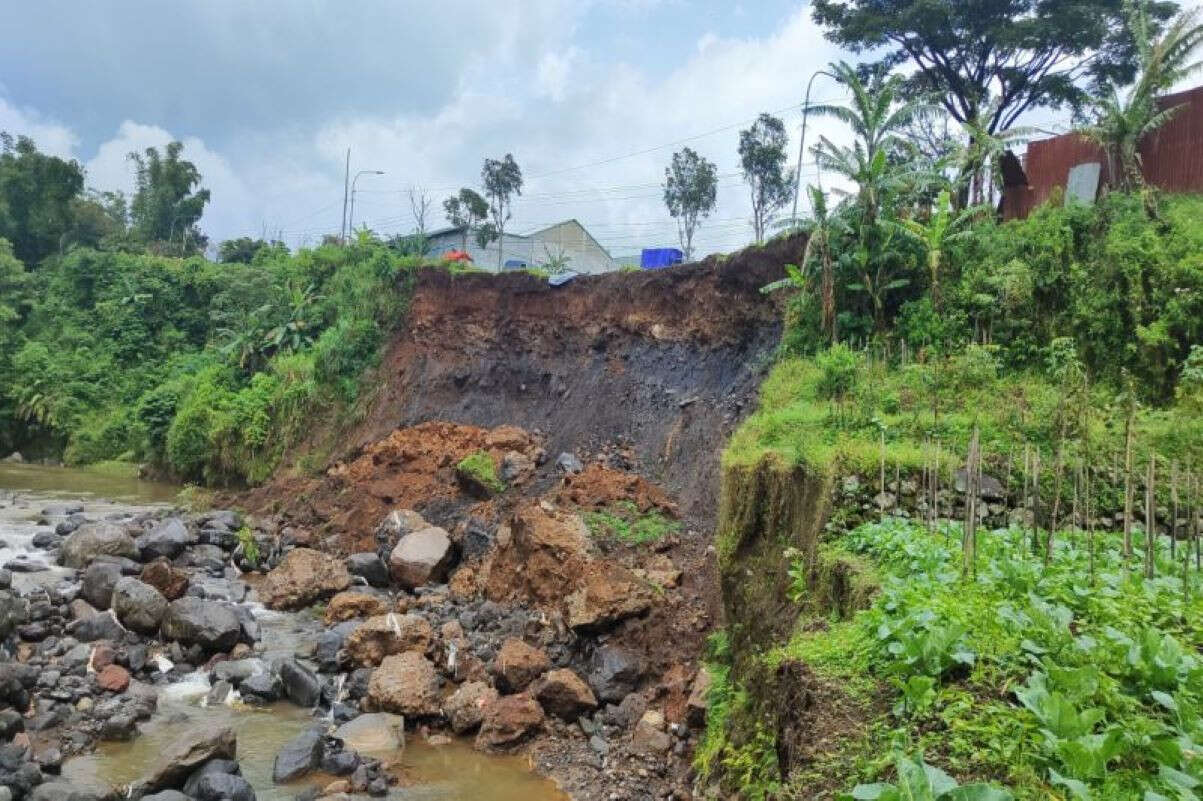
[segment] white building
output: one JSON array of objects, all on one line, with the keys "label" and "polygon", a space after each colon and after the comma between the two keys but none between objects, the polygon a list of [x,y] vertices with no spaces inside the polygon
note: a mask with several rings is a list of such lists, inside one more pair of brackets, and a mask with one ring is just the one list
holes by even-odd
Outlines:
[{"label": "white building", "polygon": [[564,263],[567,269],[584,274],[602,273],[614,270],[616,266],[608,251],[597,242],[577,220],[570,219],[525,235],[506,233],[503,239],[493,241],[485,248],[480,248],[473,231],[466,231],[464,226],[441,229],[428,234],[428,255],[436,257],[454,250],[467,250],[477,268],[493,271],[531,267],[544,268],[551,262]]}]

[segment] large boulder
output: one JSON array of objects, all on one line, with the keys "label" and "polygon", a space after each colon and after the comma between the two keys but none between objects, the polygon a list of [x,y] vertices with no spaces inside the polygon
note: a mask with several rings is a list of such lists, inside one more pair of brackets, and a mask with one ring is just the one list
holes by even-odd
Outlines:
[{"label": "large boulder", "polygon": [[350,576],[344,563],[338,559],[308,548],[295,548],[287,554],[277,567],[268,573],[258,590],[259,596],[265,605],[274,609],[298,609],[346,589],[350,583]]},{"label": "large boulder", "polygon": [[501,697],[484,706],[480,730],[475,741],[476,749],[490,751],[504,749],[520,744],[540,728],[544,719],[544,712],[536,700],[527,692]]},{"label": "large boulder", "polygon": [[169,603],[161,624],[161,634],[164,639],[177,641],[184,645],[198,645],[208,652],[228,651],[239,642],[242,630],[239,620],[233,609],[217,602],[187,596]]},{"label": "large boulder", "polygon": [[428,583],[444,581],[453,560],[453,552],[451,538],[444,529],[432,526],[403,535],[390,553],[389,562],[390,572],[394,580],[407,590],[412,590]]},{"label": "large boulder", "polygon": [[443,711],[448,720],[453,731],[458,735],[465,734],[479,727],[483,719],[485,706],[494,702],[499,696],[498,692],[486,683],[477,681],[463,684],[443,702]]},{"label": "large boulder", "polygon": [[343,741],[346,747],[360,753],[371,755],[393,755],[405,747],[404,720],[402,716],[385,712],[362,714],[343,724],[335,731],[334,736]]},{"label": "large boulder", "polygon": [[83,571],[79,594],[97,610],[104,610],[110,607],[114,587],[122,575],[122,569],[116,562],[99,561],[90,563]]},{"label": "large boulder", "polygon": [[192,772],[211,759],[235,759],[237,747],[235,731],[231,726],[199,723],[187,728],[177,740],[165,749],[150,771],[131,787],[130,797],[136,798],[167,789],[179,789]]},{"label": "large boulder", "polygon": [[154,588],[133,577],[123,577],[116,583],[112,595],[112,608],[119,621],[128,628],[143,634],[152,634],[158,630],[168,607],[168,600]]},{"label": "large boulder", "polygon": [[151,562],[144,567],[140,575],[140,580],[156,589],[169,601],[176,600],[184,595],[189,585],[188,575],[185,571],[175,567],[164,557]]},{"label": "large boulder", "polygon": [[290,658],[282,661],[279,666],[279,675],[284,688],[285,695],[296,705],[307,708],[315,707],[321,699],[322,690],[320,681],[314,673],[295,659]]},{"label": "large boulder", "polygon": [[593,563],[585,572],[578,587],[565,600],[565,620],[571,628],[585,633],[602,631],[627,618],[642,614],[650,608],[652,598],[647,584],[639,579],[627,569],[614,563],[597,561]]},{"label": "large boulder", "polygon": [[193,787],[191,797],[199,801],[256,801],[256,794],[251,784],[240,775],[218,771],[209,771],[202,774]]},{"label": "large boulder", "polygon": [[640,658],[628,650],[616,645],[603,645],[596,650],[593,656],[592,670],[589,675],[589,683],[599,699],[604,702],[617,703],[634,690],[643,674],[643,667]]},{"label": "large boulder", "polygon": [[81,642],[92,642],[98,640],[120,641],[126,632],[125,628],[119,623],[112,611],[108,610],[91,616],[75,620],[67,626],[67,633]]},{"label": "large boulder", "polygon": [[133,559],[137,557],[137,548],[134,541],[126,532],[122,526],[106,521],[83,524],[65,539],[60,550],[60,560],[64,566],[82,570],[98,556],[105,555]]},{"label": "large boulder", "polygon": [[321,759],[323,740],[321,729],[314,727],[304,731],[287,743],[275,758],[273,766],[273,783],[285,783],[301,777],[313,770],[319,765]]},{"label": "large boulder", "polygon": [[566,721],[575,721],[583,714],[597,708],[598,704],[596,697],[586,682],[572,670],[565,668],[550,671],[537,683],[534,692],[536,698],[544,709]]},{"label": "large boulder", "polygon": [[374,670],[369,681],[367,700],[372,709],[396,713],[413,717],[430,717],[440,713],[440,697],[438,677],[434,665],[420,653],[409,651],[386,657],[378,668]]},{"label": "large boulder", "polygon": [[197,543],[197,538],[191,534],[183,521],[175,516],[158,522],[152,529],[136,538],[135,543],[142,561],[149,561],[159,558],[173,559],[181,554],[188,546]]},{"label": "large boulder", "polygon": [[504,641],[494,660],[491,671],[502,689],[508,692],[518,692],[524,690],[537,678],[550,668],[550,661],[545,652],[526,643],[520,639],[512,637]]},{"label": "large boulder", "polygon": [[391,613],[370,618],[356,628],[347,638],[343,647],[349,661],[356,666],[367,667],[379,665],[385,657],[409,651],[424,653],[428,650],[433,637],[433,631],[429,623],[419,615]]},{"label": "large boulder", "polygon": [[[105,794],[91,788],[81,787],[66,781],[57,780],[42,783],[33,788],[26,797],[28,801],[101,801],[105,798]],[[8,790],[6,786],[0,785],[1,789]]]}]

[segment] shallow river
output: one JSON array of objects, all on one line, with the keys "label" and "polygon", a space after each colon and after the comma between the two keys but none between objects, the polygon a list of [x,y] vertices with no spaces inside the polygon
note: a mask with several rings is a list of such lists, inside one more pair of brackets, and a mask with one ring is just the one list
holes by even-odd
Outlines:
[{"label": "shallow river", "polygon": [[[69,760],[63,767],[63,776],[79,786],[100,788],[126,785],[142,776],[170,742],[202,721],[219,720],[235,727],[238,738],[238,759],[244,776],[254,786],[259,801],[282,801],[293,798],[307,785],[323,786],[334,777],[315,777],[282,787],[271,782],[272,762],[281,747],[315,720],[309,712],[286,702],[263,708],[241,706],[201,706],[209,684],[203,675],[193,674],[191,679],[162,689],[157,714],[140,728],[140,736],[128,742],[103,742],[94,753]],[[153,506],[168,504],[175,498],[178,487],[135,479],[110,477],[68,468],[0,463],[0,565],[15,559],[46,564],[45,554],[31,544],[36,534],[49,528],[38,523],[41,510],[52,503],[82,504],[90,517],[135,513]],[[454,740],[448,745],[432,746],[411,732],[402,753],[369,754],[398,764],[404,781],[390,792],[390,798],[420,801],[567,801],[554,784],[531,773],[524,758],[487,756],[473,750],[470,741]],[[260,620],[265,657],[290,654],[314,624],[299,615],[262,611]],[[16,575],[17,583],[56,581],[63,571],[56,569]]]}]

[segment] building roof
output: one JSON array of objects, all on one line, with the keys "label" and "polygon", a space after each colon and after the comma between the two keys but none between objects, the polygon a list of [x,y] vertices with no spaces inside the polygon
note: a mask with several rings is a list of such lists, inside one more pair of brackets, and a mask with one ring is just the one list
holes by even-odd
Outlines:
[{"label": "building roof", "polygon": [[[575,224],[599,249],[609,255],[609,251],[597,241],[595,237],[575,218],[570,218],[525,234],[506,232],[505,236],[521,239],[530,239],[567,223]],[[449,226],[429,232],[426,236],[431,238],[450,234],[461,234],[467,226]]]}]

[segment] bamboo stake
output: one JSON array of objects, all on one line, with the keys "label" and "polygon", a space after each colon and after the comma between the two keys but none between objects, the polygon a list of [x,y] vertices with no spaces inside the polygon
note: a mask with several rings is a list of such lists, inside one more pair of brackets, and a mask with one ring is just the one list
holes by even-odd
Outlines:
[{"label": "bamboo stake", "polygon": [[1177,460],[1171,461],[1171,518],[1169,531],[1170,541],[1170,553],[1172,562],[1176,560],[1177,523],[1179,507],[1178,488],[1178,473]]},{"label": "bamboo stake", "polygon": [[965,522],[962,545],[962,554],[963,560],[962,577],[967,579],[971,575],[976,576],[975,556],[976,552],[976,492],[975,483],[977,471],[977,462],[980,458],[979,433],[976,425],[970,441],[966,465],[966,479]]},{"label": "bamboo stake", "polygon": [[1145,522],[1146,526],[1145,539],[1145,559],[1144,569],[1146,578],[1151,579],[1154,574],[1154,545],[1155,517],[1155,455],[1150,452],[1146,472],[1145,503]]},{"label": "bamboo stake", "polygon": [[1133,424],[1134,410],[1130,407],[1125,426],[1124,483],[1124,536],[1123,540],[1125,571],[1133,555],[1132,540],[1132,519],[1134,511],[1134,500],[1132,466]]}]

